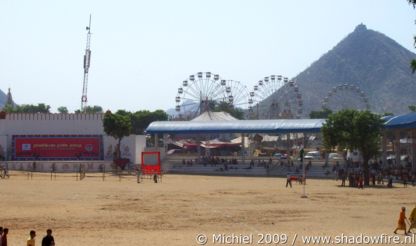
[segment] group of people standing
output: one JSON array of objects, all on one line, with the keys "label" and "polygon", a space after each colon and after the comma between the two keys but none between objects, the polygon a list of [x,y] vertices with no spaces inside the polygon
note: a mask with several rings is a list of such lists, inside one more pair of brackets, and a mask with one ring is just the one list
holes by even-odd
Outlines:
[{"label": "group of people standing", "polygon": [[[51,229],[47,229],[46,233],[48,233],[43,237],[41,246],[55,246],[55,243],[54,238],[52,235],[52,231]],[[8,244],[7,240],[9,229],[7,228],[0,227],[0,246],[7,246]],[[26,246],[35,246],[35,243],[36,231],[32,230],[29,233],[29,237],[26,242]]]}]

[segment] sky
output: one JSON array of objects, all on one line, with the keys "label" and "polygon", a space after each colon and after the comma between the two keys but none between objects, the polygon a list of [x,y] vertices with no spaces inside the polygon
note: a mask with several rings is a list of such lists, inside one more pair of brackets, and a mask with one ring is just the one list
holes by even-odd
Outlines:
[{"label": "sky", "polygon": [[6,93],[9,87],[17,104],[30,104],[45,103],[51,106],[54,113],[59,106],[66,106],[71,112],[80,108],[83,82],[83,59],[86,43],[86,28],[91,13],[92,17],[91,32],[91,63],[88,86],[88,105],[99,105],[113,111],[120,109],[131,111],[174,108],[178,89],[189,75],[209,71],[224,79],[239,81],[251,89],[256,82],[266,76],[278,73],[290,78],[296,76],[333,47],[362,23],[370,29],[382,32],[414,53],[413,37],[416,33],[416,11],[404,0],[296,0],[120,0],[114,1],[94,0],[0,0],[0,89]]}]

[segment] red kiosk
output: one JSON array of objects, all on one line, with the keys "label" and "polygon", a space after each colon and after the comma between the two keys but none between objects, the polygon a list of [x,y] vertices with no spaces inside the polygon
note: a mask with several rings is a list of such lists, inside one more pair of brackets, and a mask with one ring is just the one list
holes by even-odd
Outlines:
[{"label": "red kiosk", "polygon": [[138,182],[145,178],[154,179],[152,180],[156,183],[162,179],[162,173],[160,157],[160,152],[142,152],[141,161],[140,171],[138,173]]}]

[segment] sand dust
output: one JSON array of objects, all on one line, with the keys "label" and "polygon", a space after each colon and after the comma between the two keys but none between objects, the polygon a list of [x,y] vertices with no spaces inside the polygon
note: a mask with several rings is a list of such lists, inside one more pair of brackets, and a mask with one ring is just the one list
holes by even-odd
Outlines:
[{"label": "sand dust", "polygon": [[[209,236],[208,245],[214,245],[211,240],[212,234],[255,235],[252,245],[256,245],[258,233],[286,234],[291,238],[296,232],[299,236],[306,235],[357,235],[362,233],[366,235],[393,234],[401,206],[406,206],[409,212],[416,204],[416,187],[403,188],[401,184],[392,189],[376,188],[359,189],[338,187],[339,182],[332,180],[309,180],[306,189],[309,198],[301,198],[302,185],[294,184],[292,189],[285,187],[285,179],[277,178],[223,177],[208,176],[164,175],[162,183],[155,184],[150,180],[137,184],[134,177],[122,178],[107,176],[104,182],[100,176],[88,177],[81,181],[76,181],[74,177],[58,175],[56,180],[51,181],[49,175],[35,173],[32,181],[23,175],[13,176],[7,180],[0,180],[0,205],[2,209],[0,213],[0,225],[9,228],[9,245],[24,245],[30,229],[37,230],[37,246],[48,228],[52,228],[57,245],[122,245],[197,245],[195,240],[196,234],[203,233]],[[300,242],[296,241],[295,245],[304,245]]]}]

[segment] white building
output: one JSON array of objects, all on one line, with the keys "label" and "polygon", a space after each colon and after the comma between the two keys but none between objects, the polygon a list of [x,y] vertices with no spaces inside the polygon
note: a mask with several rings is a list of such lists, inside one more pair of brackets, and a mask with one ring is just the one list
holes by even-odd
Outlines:
[{"label": "white building", "polygon": [[[16,158],[15,148],[13,139],[17,136],[26,135],[30,137],[34,135],[42,135],[39,137],[50,137],[66,135],[73,136],[89,136],[93,135],[99,138],[101,155],[93,161],[89,161],[88,169],[95,170],[102,168],[102,164],[106,165],[110,165],[113,159],[113,154],[116,143],[115,139],[105,134],[103,128],[103,120],[104,114],[61,114],[39,113],[8,113],[0,112],[0,156],[2,156],[7,160],[9,169],[18,169],[29,170],[32,163],[36,160],[38,166],[42,166],[41,171],[46,171],[54,162],[57,169],[61,169],[64,162],[57,158],[55,161],[52,157],[47,160],[38,157],[34,157],[29,161],[22,161]],[[140,156],[145,147],[145,136],[141,135],[132,135],[123,139],[121,143],[121,152],[122,158],[128,158],[132,164],[140,164]],[[65,165],[68,166],[67,160]]]}]

